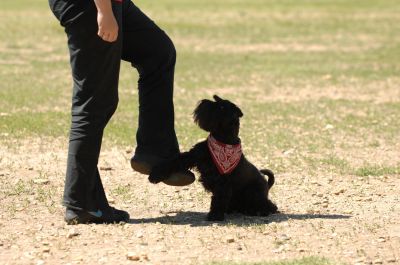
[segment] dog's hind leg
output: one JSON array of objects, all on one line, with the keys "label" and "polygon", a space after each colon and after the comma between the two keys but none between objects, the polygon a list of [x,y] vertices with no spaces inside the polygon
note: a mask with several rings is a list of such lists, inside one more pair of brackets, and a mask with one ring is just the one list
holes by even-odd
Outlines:
[{"label": "dog's hind leg", "polygon": [[267,207],[270,213],[278,213],[278,211],[279,213],[278,208],[271,200],[267,199]]},{"label": "dog's hind leg", "polygon": [[254,194],[254,207],[257,212],[257,215],[263,216],[267,216],[270,214],[277,213],[278,211],[278,207],[269,199],[268,198],[268,193],[262,191],[258,191],[258,192]]},{"label": "dog's hind leg", "polygon": [[267,216],[278,212],[278,207],[270,200],[263,195],[263,194],[260,193],[254,197],[254,208],[257,213],[257,215],[262,216]]},{"label": "dog's hind leg", "polygon": [[245,203],[241,212],[244,214],[252,216],[267,216],[278,211],[276,205],[271,202],[268,198],[268,192],[264,191],[266,187],[252,186],[247,188],[243,195],[243,202]]}]

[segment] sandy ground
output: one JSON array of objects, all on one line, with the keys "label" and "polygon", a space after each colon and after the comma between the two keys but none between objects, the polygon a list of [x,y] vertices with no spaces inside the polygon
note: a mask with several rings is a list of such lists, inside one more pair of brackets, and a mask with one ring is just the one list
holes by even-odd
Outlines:
[{"label": "sandy ground", "polygon": [[211,223],[204,220],[209,206],[210,197],[196,181],[192,186],[177,188],[162,184],[152,185],[147,181],[147,177],[132,172],[129,167],[130,150],[114,148],[104,150],[101,157],[100,167],[103,180],[111,203],[130,212],[132,218],[128,224],[102,225],[87,225],[67,226],[63,220],[64,209],[60,204],[63,188],[66,146],[60,139],[31,139],[0,147],[0,199],[2,207],[0,214],[0,259],[2,264],[123,264],[131,263],[150,264],[196,264],[214,261],[265,261],[289,259],[312,255],[326,257],[334,261],[349,264],[400,264],[400,198],[399,194],[400,180],[399,175],[374,177],[341,176],[325,173],[313,178],[289,172],[283,174],[278,172],[276,184],[272,190],[271,198],[278,204],[282,213],[262,218],[229,215],[226,222]]}]

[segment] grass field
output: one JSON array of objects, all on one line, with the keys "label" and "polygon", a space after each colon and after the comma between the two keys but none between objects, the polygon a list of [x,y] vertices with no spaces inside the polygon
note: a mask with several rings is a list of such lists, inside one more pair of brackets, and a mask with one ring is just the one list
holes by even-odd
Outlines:
[{"label": "grass field", "polygon": [[[129,171],[127,161],[134,146],[137,121],[137,73],[127,62],[122,65],[120,83],[120,103],[117,111],[106,130],[101,166],[111,165],[113,170],[102,170],[108,192],[118,205],[128,205],[128,210],[136,215],[147,214],[162,224],[153,224],[147,219],[140,219],[146,224],[130,227],[82,227],[81,233],[97,238],[101,237],[118,246],[118,250],[110,248],[109,261],[124,263],[126,258],[116,255],[132,249],[146,252],[154,264],[181,262],[189,264],[199,262],[249,262],[293,259],[308,256],[324,256],[335,262],[356,263],[371,262],[398,263],[400,243],[400,226],[390,220],[399,218],[398,186],[400,179],[400,8],[398,0],[235,0],[215,1],[171,0],[149,1],[137,0],[136,4],[165,30],[174,42],[178,53],[175,88],[176,131],[183,151],[206,136],[192,121],[191,114],[198,100],[217,94],[236,102],[244,112],[241,135],[246,155],[259,166],[268,166],[279,175],[272,196],[288,216],[276,219],[235,221],[233,225],[192,227],[207,209],[209,197],[197,183],[186,190],[150,186],[145,179]],[[58,205],[62,194],[66,147],[70,118],[71,79],[65,35],[43,0],[16,0],[0,2],[0,199],[5,211],[1,213],[0,257],[9,263],[44,262],[55,263],[64,255],[63,262],[72,261],[77,249],[40,230],[44,239],[34,241],[41,246],[30,250],[28,238],[38,236],[34,233],[20,234],[10,229],[15,225],[27,224],[36,232],[37,224],[30,226],[28,210],[34,201],[35,212],[55,221],[58,235],[70,229],[61,224],[62,208]],[[164,240],[154,241],[164,243],[167,249],[181,258],[160,254],[150,246],[128,245],[117,238],[126,232],[132,236],[137,230],[150,232],[155,227],[163,232]],[[190,242],[168,239],[168,230],[202,238],[198,251],[210,255],[195,260],[187,251],[170,250],[175,243],[190,246]],[[232,234],[246,245],[247,254],[237,254],[235,249],[223,248],[227,256],[220,255],[208,238]],[[351,213],[350,223],[334,218],[311,218],[309,228],[297,214],[346,214]],[[195,213],[165,220],[146,208],[159,209],[161,204],[169,211],[191,211]],[[260,255],[262,246],[252,247],[251,243],[263,242],[274,238],[273,250]],[[106,242],[96,243],[77,239],[77,246],[86,243],[92,249],[108,246]],[[310,258],[297,264],[324,264],[329,261]],[[279,243],[280,234],[292,233],[290,243]],[[141,197],[162,192],[158,199],[145,200]],[[50,224],[37,216],[35,220],[45,228]],[[255,232],[254,241],[240,235]],[[50,180],[47,184],[36,184],[37,179]],[[366,246],[375,239],[383,245]],[[335,233],[341,235],[341,240],[329,238]],[[143,192],[134,188],[139,184],[145,187]],[[315,245],[319,242],[325,246],[320,251]],[[265,231],[275,231],[276,235],[264,235]],[[28,261],[16,258],[21,252]],[[86,256],[76,262],[87,263]],[[171,225],[175,221],[183,227]],[[386,238],[381,242],[376,238]]]},{"label": "grass field", "polygon": [[[357,153],[363,149],[387,144],[391,146],[399,141],[399,73],[400,49],[397,33],[400,29],[397,1],[384,1],[378,4],[373,1],[227,1],[223,3],[183,1],[174,1],[136,3],[169,33],[177,46],[178,54],[175,95],[178,137],[185,148],[204,135],[193,125],[190,114],[198,100],[216,93],[238,102],[246,114],[242,134],[247,147],[274,160],[274,151],[296,147],[309,155],[297,159],[304,160],[308,168],[320,168],[319,161],[313,154],[329,156],[332,162],[322,165],[342,173],[361,173],[363,167],[373,168],[375,161],[368,161],[368,165],[347,165],[348,156],[337,154],[335,147]],[[51,16],[47,6],[39,1],[15,1],[2,4],[1,33],[1,122],[0,132],[6,142],[8,137],[47,136],[58,137],[68,135],[71,86],[65,37],[61,28]],[[137,106],[136,71],[124,63],[121,76],[119,109],[107,130],[106,143],[133,146],[136,126]],[[399,172],[399,164],[392,160],[392,165],[381,164],[390,172]],[[323,130],[328,123],[333,126],[337,139]],[[283,167],[281,161],[270,161]],[[343,162],[336,165],[336,159]]]}]

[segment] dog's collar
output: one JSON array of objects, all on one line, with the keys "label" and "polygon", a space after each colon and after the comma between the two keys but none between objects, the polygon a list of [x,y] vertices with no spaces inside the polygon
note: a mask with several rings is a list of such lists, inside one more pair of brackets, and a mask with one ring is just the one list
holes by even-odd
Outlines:
[{"label": "dog's collar", "polygon": [[210,134],[207,139],[207,144],[213,160],[220,174],[228,174],[232,172],[236,168],[240,161],[242,155],[242,151],[241,144],[231,145],[223,143],[218,141]]}]

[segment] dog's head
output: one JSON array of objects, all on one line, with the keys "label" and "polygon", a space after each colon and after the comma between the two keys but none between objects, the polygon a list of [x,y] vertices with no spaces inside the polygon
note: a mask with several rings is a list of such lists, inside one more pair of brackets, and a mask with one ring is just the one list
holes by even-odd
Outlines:
[{"label": "dog's head", "polygon": [[239,121],[243,114],[239,107],[233,103],[228,100],[222,99],[215,94],[213,97],[215,101],[204,99],[200,101],[194,112],[194,121],[198,124],[200,128],[213,134],[238,136],[239,133],[240,121]]}]

